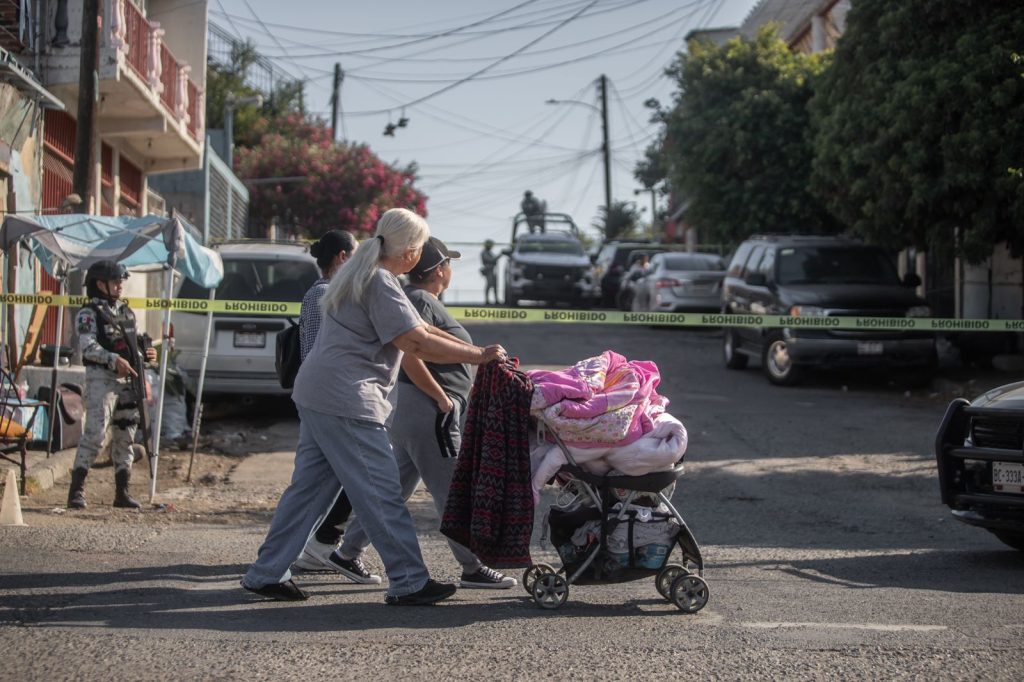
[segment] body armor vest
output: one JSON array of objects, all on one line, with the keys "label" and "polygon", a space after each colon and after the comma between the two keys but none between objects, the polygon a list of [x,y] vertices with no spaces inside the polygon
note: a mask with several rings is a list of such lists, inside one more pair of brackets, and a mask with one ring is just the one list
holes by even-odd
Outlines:
[{"label": "body armor vest", "polygon": [[[127,305],[121,305],[116,311],[109,305],[94,299],[84,306],[94,311],[97,328],[97,341],[101,347],[120,356],[130,363],[131,367],[136,367],[137,359],[132,356],[132,348],[136,346],[136,322],[135,315]],[[103,366],[99,363],[84,361],[84,364]]]}]

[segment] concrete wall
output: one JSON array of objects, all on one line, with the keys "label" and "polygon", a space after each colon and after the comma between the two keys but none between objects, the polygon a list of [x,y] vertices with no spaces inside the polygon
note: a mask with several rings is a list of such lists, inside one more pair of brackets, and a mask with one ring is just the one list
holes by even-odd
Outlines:
[{"label": "concrete wall", "polygon": [[[41,144],[39,124],[40,114],[37,105],[8,83],[0,83],[0,172],[4,179],[0,183],[0,210],[29,214],[34,213],[41,204]],[[20,293],[34,293],[36,289],[36,259],[25,249],[20,249],[17,276],[13,289]],[[31,306],[16,306],[15,325],[18,337],[22,338],[31,314]],[[6,263],[4,259],[3,268],[6,273]]]},{"label": "concrete wall", "polygon": [[991,257],[987,263],[974,266],[964,265],[963,298],[963,317],[974,319],[1021,319],[1024,308],[1024,269],[1021,258],[1013,259],[1005,243],[996,246]]}]

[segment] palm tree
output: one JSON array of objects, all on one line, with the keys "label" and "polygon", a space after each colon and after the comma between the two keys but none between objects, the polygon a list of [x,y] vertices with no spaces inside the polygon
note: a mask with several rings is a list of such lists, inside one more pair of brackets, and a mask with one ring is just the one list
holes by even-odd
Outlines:
[{"label": "palm tree", "polygon": [[602,205],[598,218],[591,225],[602,233],[604,241],[610,241],[634,236],[639,222],[640,213],[634,201],[613,201],[610,207]]}]

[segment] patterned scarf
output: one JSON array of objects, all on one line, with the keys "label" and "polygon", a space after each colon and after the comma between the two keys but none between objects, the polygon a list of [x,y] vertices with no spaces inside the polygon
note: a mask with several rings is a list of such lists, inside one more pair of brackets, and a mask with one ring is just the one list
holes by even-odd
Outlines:
[{"label": "patterned scarf", "polygon": [[529,447],[530,411],[533,383],[526,375],[518,370],[518,359],[504,363],[492,362],[479,368],[470,396],[461,448],[441,525],[441,532],[471,550],[486,565],[497,568],[523,567],[532,564],[529,548],[533,527],[533,504]]}]

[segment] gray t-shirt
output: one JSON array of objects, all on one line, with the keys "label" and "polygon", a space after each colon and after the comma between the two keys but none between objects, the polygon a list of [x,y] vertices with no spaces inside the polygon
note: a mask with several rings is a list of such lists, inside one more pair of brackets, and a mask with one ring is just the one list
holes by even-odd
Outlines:
[{"label": "gray t-shirt", "polygon": [[[410,286],[404,290],[409,299],[427,324],[438,328],[468,343],[472,343],[472,338],[462,325],[452,317],[445,306],[436,297],[422,289]],[[446,393],[467,399],[472,385],[471,373],[469,365],[460,363],[444,364],[427,362],[426,366],[437,382]],[[400,380],[411,384],[411,381],[403,370],[400,374]]]},{"label": "gray t-shirt", "polygon": [[419,315],[404,293],[398,279],[387,270],[379,269],[365,290],[362,302],[345,301],[336,309],[325,312],[320,330],[309,354],[302,363],[296,378],[292,396],[295,403],[305,408],[329,414],[384,424],[393,408],[387,399],[397,378],[402,352],[391,342],[397,337],[423,324]]}]

